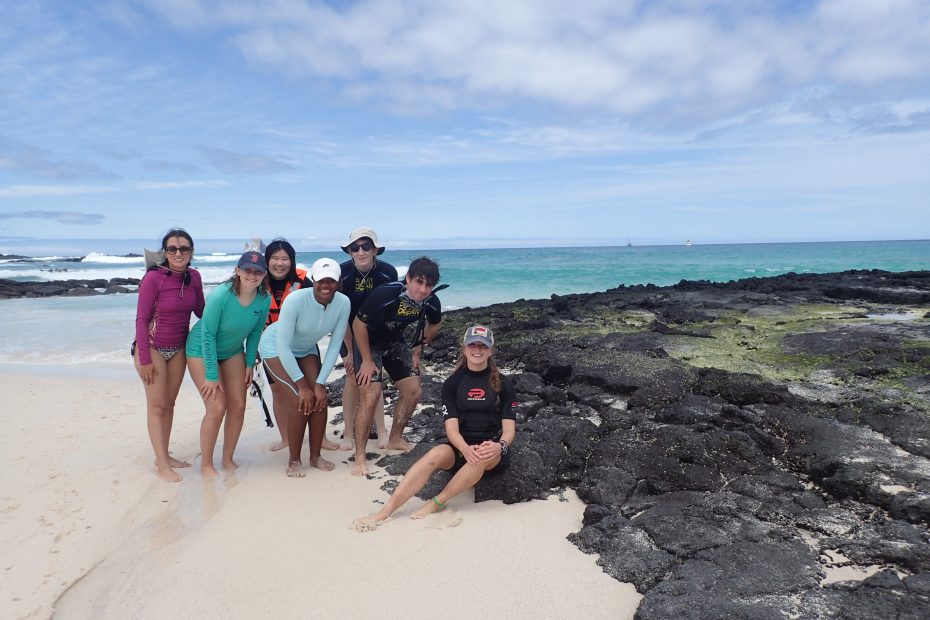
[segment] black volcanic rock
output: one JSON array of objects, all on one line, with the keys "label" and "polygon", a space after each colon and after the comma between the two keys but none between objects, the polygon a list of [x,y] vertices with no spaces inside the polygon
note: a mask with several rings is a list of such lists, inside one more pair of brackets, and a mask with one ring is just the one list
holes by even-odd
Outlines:
[{"label": "black volcanic rock", "polygon": [[[562,296],[446,313],[443,334],[423,356],[442,367],[455,358],[459,334],[469,322],[487,322],[495,329],[499,364],[516,369],[518,431],[510,469],[479,482],[475,501],[494,499],[510,503],[545,497],[571,487],[588,505],[581,528],[568,537],[585,553],[596,553],[605,573],[632,584],[644,595],[636,618],[930,618],[930,314],[914,305],[930,303],[930,272],[896,273],[866,270],[831,274],[794,274],[721,283],[683,281],[673,287],[623,286],[599,294]],[[414,418],[410,435],[426,441],[409,455],[385,457],[390,473],[400,474],[443,435],[433,389],[422,413]],[[821,585],[829,554],[843,554],[843,566],[894,566],[868,579]],[[425,499],[437,493],[449,478],[440,473],[420,495]],[[869,315],[905,313],[923,318],[904,321],[869,319]]]},{"label": "black volcanic rock", "polygon": [[130,278],[114,278],[110,280],[101,279],[89,280],[60,280],[45,282],[24,282],[5,279],[0,279],[0,299],[47,297],[54,296],[83,296],[129,292],[124,285],[138,285],[139,280]]}]

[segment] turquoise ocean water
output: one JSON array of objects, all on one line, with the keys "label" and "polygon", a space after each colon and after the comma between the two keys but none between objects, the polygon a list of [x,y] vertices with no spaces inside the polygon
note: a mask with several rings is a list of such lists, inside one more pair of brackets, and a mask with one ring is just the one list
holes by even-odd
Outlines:
[{"label": "turquoise ocean water", "polygon": [[[439,294],[444,308],[477,307],[520,299],[544,298],[557,294],[601,291],[623,284],[671,285],[684,279],[722,281],[787,273],[822,273],[856,269],[880,269],[896,271],[930,269],[930,240],[900,241],[663,246],[386,251],[383,258],[403,271],[412,258],[425,254],[439,261],[443,281],[451,286]],[[81,298],[23,299],[0,301],[0,311],[5,319],[0,331],[0,362],[82,363],[88,361],[123,362],[133,328],[135,294]],[[143,242],[117,241],[81,242],[94,250],[75,262],[72,243],[45,242],[35,260],[21,261],[0,260],[0,277],[21,280],[51,280],[126,277],[140,278],[144,272],[141,258],[126,257],[127,252],[140,252]],[[214,242],[208,253],[199,252],[194,261],[207,285],[214,285],[230,275],[243,244],[230,242],[226,252]],[[342,261],[347,257],[339,252],[298,252],[298,262],[306,266],[325,255]],[[5,247],[0,240],[0,253],[26,254],[18,247]]]}]

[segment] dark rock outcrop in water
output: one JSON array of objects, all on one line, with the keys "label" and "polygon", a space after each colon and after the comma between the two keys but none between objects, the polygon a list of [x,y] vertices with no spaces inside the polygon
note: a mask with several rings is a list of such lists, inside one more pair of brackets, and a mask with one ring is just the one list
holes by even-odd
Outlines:
[{"label": "dark rock outcrop in water", "polygon": [[[639,619],[696,618],[930,618],[930,320],[930,272],[859,271],[824,275],[790,275],[717,284],[685,281],[671,287],[638,286],[447,313],[444,331],[424,357],[440,366],[451,364],[466,323],[486,322],[496,330],[499,362],[513,371],[519,395],[518,428],[511,469],[478,485],[475,501],[522,502],[572,487],[587,504],[582,528],[568,537],[584,552],[599,554],[598,563],[614,578],[634,584],[644,596],[636,614]],[[426,409],[412,420],[410,436],[424,442],[411,454],[381,459],[391,473],[400,474],[443,433],[435,386],[427,389]],[[434,480],[421,495],[431,497],[445,480]]]},{"label": "dark rock outcrop in water", "polygon": [[84,296],[131,292],[136,289],[127,289],[127,285],[135,287],[139,284],[140,280],[132,278],[111,278],[113,279],[77,280],[60,280],[45,282],[25,282],[6,279],[0,279],[0,299],[45,297],[58,296]]}]

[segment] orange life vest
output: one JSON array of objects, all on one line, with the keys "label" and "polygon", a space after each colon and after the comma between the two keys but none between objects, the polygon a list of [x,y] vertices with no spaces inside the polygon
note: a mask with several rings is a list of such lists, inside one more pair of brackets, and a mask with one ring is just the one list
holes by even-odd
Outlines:
[{"label": "orange life vest", "polygon": [[306,280],[307,271],[299,268],[296,270],[299,280],[296,282],[288,282],[285,287],[282,295],[280,305],[277,302],[269,283],[268,289],[271,294],[271,305],[266,322],[266,327],[278,320],[281,306],[286,298],[291,292],[303,288],[302,282]]}]

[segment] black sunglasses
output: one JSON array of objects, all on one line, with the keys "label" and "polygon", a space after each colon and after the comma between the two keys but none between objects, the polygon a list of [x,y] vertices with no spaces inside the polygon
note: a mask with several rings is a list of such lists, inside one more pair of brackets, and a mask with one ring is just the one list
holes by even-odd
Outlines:
[{"label": "black sunglasses", "polygon": [[352,253],[355,253],[361,251],[371,251],[374,247],[374,243],[367,241],[360,244],[355,243],[349,244],[349,248]]},{"label": "black sunglasses", "polygon": [[179,253],[183,255],[189,254],[192,250],[192,246],[179,246],[181,247],[173,246],[166,246],[165,251],[169,254],[174,254]]}]

